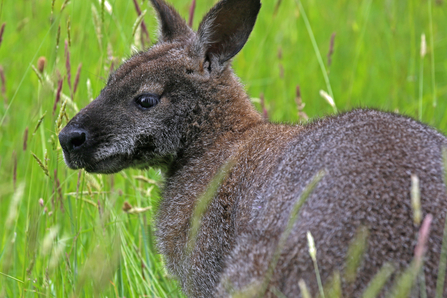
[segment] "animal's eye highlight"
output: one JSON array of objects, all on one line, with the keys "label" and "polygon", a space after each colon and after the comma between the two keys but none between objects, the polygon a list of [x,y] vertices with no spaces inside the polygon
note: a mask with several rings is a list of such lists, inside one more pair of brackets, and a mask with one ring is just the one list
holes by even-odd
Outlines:
[{"label": "animal's eye highlight", "polygon": [[146,110],[151,108],[157,104],[158,104],[160,100],[160,96],[150,93],[145,93],[147,94],[142,94],[138,96],[135,98],[135,102],[140,109]]}]

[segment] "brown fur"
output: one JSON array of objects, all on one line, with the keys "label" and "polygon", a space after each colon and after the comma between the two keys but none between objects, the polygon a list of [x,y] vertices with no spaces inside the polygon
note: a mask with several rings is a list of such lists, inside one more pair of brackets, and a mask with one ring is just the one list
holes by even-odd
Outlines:
[{"label": "brown fur", "polygon": [[[259,289],[292,209],[302,192],[317,172],[324,169],[326,174],[313,191],[304,205],[281,254],[265,296],[274,298],[274,288],[288,297],[299,297],[298,281],[303,278],[314,295],[318,291],[313,265],[308,253],[306,234],[309,230],[315,239],[323,282],[327,282],[335,271],[344,272],[348,245],[359,227],[366,227],[369,232],[367,248],[355,281],[351,284],[342,278],[344,296],[359,297],[369,282],[385,262],[392,262],[400,273],[412,260],[418,227],[413,224],[410,195],[411,175],[416,174],[420,180],[423,214],[433,214],[433,220],[424,267],[428,296],[434,296],[447,202],[440,149],[447,146],[447,138],[433,129],[404,116],[372,110],[358,110],[295,126],[267,123],[254,109],[241,85],[229,66],[230,59],[241,49],[252,29],[261,3],[257,0],[222,0],[204,18],[197,33],[193,32],[173,9],[161,0],[151,0],[160,17],[161,30],[159,43],[146,52],[139,53],[127,61],[113,74],[97,99],[77,114],[61,132],[60,139],[66,162],[70,168],[84,168],[89,172],[112,173],[127,167],[159,166],[165,169],[166,179],[157,219],[158,248],[165,256],[170,271],[178,277],[186,294],[191,297],[227,297],[236,291],[255,285]],[[191,253],[187,252],[192,215],[198,199],[205,191],[215,175],[229,159],[234,162],[203,216],[195,245]],[[380,297],[390,288],[390,281]]]}]

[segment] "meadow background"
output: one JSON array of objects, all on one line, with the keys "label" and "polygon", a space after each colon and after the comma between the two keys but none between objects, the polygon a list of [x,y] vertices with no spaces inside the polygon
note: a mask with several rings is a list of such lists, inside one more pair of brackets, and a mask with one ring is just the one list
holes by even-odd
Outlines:
[{"label": "meadow background", "polygon": [[[56,136],[68,119],[95,97],[103,87],[110,71],[136,50],[143,49],[156,41],[157,23],[148,1],[135,0],[144,16],[139,19],[133,0],[68,0],[24,1],[0,0],[0,297],[182,297],[179,286],[164,269],[163,260],[154,247],[153,218],[163,177],[158,170],[151,169],[147,171],[127,170],[114,175],[89,175],[82,171],[67,170]],[[258,109],[273,121],[295,123],[306,119],[298,116],[298,110],[313,118],[356,107],[372,107],[411,115],[447,134],[447,2],[440,0],[377,1],[319,0],[264,0],[256,26],[246,46],[234,60],[233,65]],[[197,0],[192,27],[197,28],[201,18],[216,1],[212,0]],[[188,22],[192,0],[170,0]],[[320,96],[320,89],[333,96],[336,109]],[[424,33],[426,44],[421,53],[421,40]],[[297,86],[299,86],[301,102],[297,104]],[[147,29],[148,35],[141,25],[141,19]]]}]

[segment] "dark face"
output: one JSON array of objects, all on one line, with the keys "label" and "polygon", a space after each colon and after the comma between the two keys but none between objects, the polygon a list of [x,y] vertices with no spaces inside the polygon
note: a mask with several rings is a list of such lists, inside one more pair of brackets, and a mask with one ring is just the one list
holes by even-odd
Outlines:
[{"label": "dark face", "polygon": [[[64,154],[66,164],[73,169],[85,168],[88,172],[105,173],[114,173],[128,167],[136,167],[141,168],[164,165],[196,137],[205,126],[218,121],[226,111],[219,101],[228,102],[230,92],[243,94],[243,90],[235,80],[229,67],[229,61],[244,45],[254,25],[260,6],[259,0],[229,0],[221,1],[211,9],[201,22],[198,32],[194,33],[176,11],[162,0],[150,0],[158,14],[160,25],[159,43],[146,52],[138,54],[127,61],[111,76],[106,86],[95,100],[77,114],[58,135]],[[213,133],[213,129],[208,129],[208,134]]]},{"label": "dark face", "polygon": [[186,54],[185,44],[166,43],[155,46],[147,52],[136,55],[124,63],[115,73],[111,75],[107,84],[96,99],[76,115],[59,134],[59,138],[64,154],[66,164],[73,169],[85,168],[88,172],[103,173],[114,173],[128,167],[143,167],[158,165],[165,162],[175,155],[181,146],[183,130],[182,129],[185,116],[182,112],[186,112],[194,99],[190,98],[191,78],[194,74],[194,65]]}]

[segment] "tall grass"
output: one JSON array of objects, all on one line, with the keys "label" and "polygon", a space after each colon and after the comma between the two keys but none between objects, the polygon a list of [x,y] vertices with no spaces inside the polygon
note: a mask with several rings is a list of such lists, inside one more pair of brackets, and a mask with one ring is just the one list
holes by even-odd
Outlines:
[{"label": "tall grass", "polygon": [[[0,0],[0,264],[0,297],[90,297],[94,295],[104,297],[182,297],[179,287],[164,269],[163,260],[154,247],[153,220],[159,195],[160,171],[153,169],[147,171],[127,170],[115,175],[89,175],[82,171],[69,171],[64,164],[56,134],[74,114],[100,92],[109,73],[136,49],[149,46],[156,38],[156,22],[153,11],[147,2],[106,0],[78,1],[55,0],[27,2]],[[264,114],[274,121],[296,122],[298,118],[297,97],[300,114],[315,117],[333,113],[333,109],[318,93],[324,89],[336,100],[337,108],[343,111],[360,105],[402,112],[414,116],[420,115],[420,119],[447,133],[447,29],[446,2],[386,1],[309,0],[305,1],[264,1],[255,29],[245,48],[234,60],[234,67],[252,97],[259,98],[263,94]],[[214,4],[215,0],[201,0],[194,3],[190,0],[171,0],[173,4],[196,29],[202,15]],[[419,64],[419,37],[424,32],[428,38],[427,63]],[[332,51],[330,65],[320,57]],[[126,212],[129,206],[140,212]],[[331,42],[334,31],[337,37]]]}]

